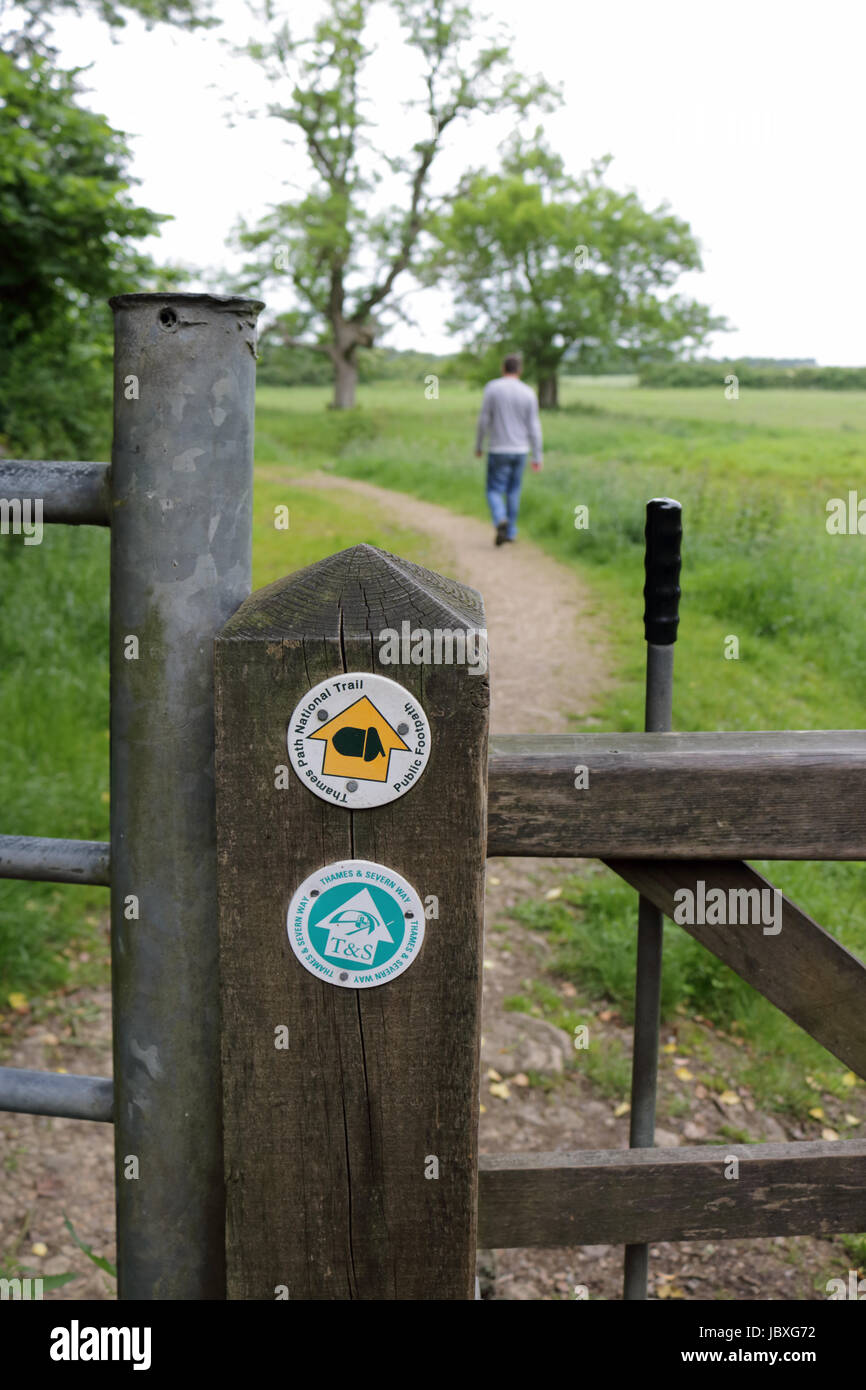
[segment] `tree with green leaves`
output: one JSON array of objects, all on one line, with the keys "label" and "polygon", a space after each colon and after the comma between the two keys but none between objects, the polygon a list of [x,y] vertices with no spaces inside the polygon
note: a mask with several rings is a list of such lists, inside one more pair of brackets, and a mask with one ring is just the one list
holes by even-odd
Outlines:
[{"label": "tree with green leaves", "polygon": [[[275,326],[280,344],[326,354],[333,366],[335,409],[355,405],[359,349],[372,347],[381,332],[385,313],[402,314],[394,289],[421,260],[419,247],[436,208],[430,180],[447,131],[474,113],[525,112],[534,105],[549,107],[555,96],[543,79],[527,80],[512,69],[507,40],[490,37],[474,18],[470,6],[455,0],[328,0],[326,12],[313,26],[309,37],[301,38],[285,23],[277,24],[267,41],[250,43],[246,50],[261,66],[279,94],[267,113],[285,121],[306,152],[313,182],[302,197],[276,205],[255,228],[240,224],[239,245],[256,253],[238,287],[250,291],[276,276],[288,274],[296,303],[290,314]],[[372,12],[386,4],[397,15],[411,59],[420,59],[419,95],[411,104],[424,129],[401,147],[376,145],[364,78],[371,51],[367,37]],[[377,208],[376,191],[388,175],[403,181],[405,193],[398,207]],[[265,3],[262,19],[273,24],[272,5]]]},{"label": "tree with green leaves", "polygon": [[148,28],[159,22],[168,22],[188,30],[210,27],[220,22],[209,13],[210,0],[10,0],[0,0],[0,51],[21,53],[37,52],[45,56],[54,52],[50,45],[53,18],[59,14],[95,14],[112,29],[119,30],[126,25],[129,14],[134,14],[143,19]]},{"label": "tree with green leaves", "polygon": [[611,156],[598,160],[578,179],[567,175],[563,160],[545,144],[539,129],[531,142],[512,139],[499,174],[476,170],[466,175],[450,208],[433,225],[438,245],[424,272],[427,283],[446,278],[460,304],[449,327],[483,353],[486,365],[507,350],[521,350],[527,376],[537,384],[541,408],[557,406],[559,372],[565,359],[574,371],[595,371],[612,359],[637,363],[674,357],[687,347],[695,348],[728,325],[698,301],[669,292],[682,271],[701,269],[700,250],[688,224],[664,206],[647,210],[634,192],[617,192],[605,182]]},{"label": "tree with green leaves", "polygon": [[[58,10],[89,8],[72,0],[27,0],[0,15],[0,447],[17,454],[81,456],[102,445],[110,419],[112,328],[107,299],[119,291],[167,288],[178,283],[178,272],[159,268],[133,244],[154,233],[166,218],[135,204],[131,197],[130,153],[125,137],[81,103],[80,70],[60,68],[50,43],[52,14]],[[132,0],[123,7],[101,0],[91,4],[112,27],[124,24],[123,10],[140,14],[147,20],[168,19],[187,25],[200,23],[195,0]]]},{"label": "tree with green leaves", "polygon": [[133,204],[127,193],[130,181],[124,169],[129,156],[123,138],[101,117],[79,106],[76,73],[56,68],[47,56],[36,56],[24,65],[0,52],[0,422],[0,434],[8,451],[47,453],[86,450],[99,414],[107,418],[111,376],[111,324],[107,297],[123,289],[146,287],[154,274],[151,260],[132,251],[129,243],[152,234],[164,218]]}]

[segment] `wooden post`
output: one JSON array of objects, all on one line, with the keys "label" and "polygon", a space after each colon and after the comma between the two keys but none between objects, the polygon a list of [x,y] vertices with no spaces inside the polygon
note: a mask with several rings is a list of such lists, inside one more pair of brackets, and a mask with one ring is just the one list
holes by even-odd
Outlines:
[{"label": "wooden post", "polygon": [[[483,631],[483,606],[478,593],[364,544],[340,553],[255,593],[217,637],[215,675],[225,1173],[227,1188],[227,1283],[229,1299],[473,1299],[475,1274],[482,920],[486,833],[488,677],[466,663],[414,664],[405,640],[397,664],[382,664],[382,630],[404,634]],[[429,764],[406,793],[384,805],[356,812],[316,795],[288,764],[287,731],[294,708],[311,687],[351,671],[377,673],[399,683],[424,707],[432,733]],[[310,873],[345,860],[369,860],[400,873],[417,891],[426,909],[422,950],[399,976],[369,988],[342,988],[309,972],[293,952],[286,924],[290,900]]]}]

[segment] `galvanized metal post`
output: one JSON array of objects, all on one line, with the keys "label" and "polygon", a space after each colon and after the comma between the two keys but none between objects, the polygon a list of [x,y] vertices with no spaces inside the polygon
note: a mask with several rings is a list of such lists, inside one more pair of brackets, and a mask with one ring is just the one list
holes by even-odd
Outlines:
[{"label": "galvanized metal post", "polygon": [[119,1297],[126,1299],[219,1299],[225,1296],[217,923],[213,764],[212,638],[250,592],[255,338],[259,301],[205,295],[132,294],[115,297],[114,435],[111,482],[111,758],[112,950]]},{"label": "galvanized metal post", "polygon": [[[652,499],[647,503],[645,569],[645,634],[647,645],[645,732],[670,732],[672,717],[673,660],[678,621],[681,521],[681,503],[667,498]],[[630,1128],[630,1148],[646,1148],[654,1146],[664,914],[641,894],[639,900]],[[648,1245],[627,1245],[624,1263],[624,1300],[646,1300],[648,1281]]]}]

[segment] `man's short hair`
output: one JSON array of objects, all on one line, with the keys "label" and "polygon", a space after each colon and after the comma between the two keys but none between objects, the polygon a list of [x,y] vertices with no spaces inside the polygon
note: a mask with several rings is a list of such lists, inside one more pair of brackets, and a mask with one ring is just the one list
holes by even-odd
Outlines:
[{"label": "man's short hair", "polygon": [[523,361],[522,356],[518,353],[511,353],[506,356],[503,361],[503,370],[507,373],[518,373],[522,369]]}]

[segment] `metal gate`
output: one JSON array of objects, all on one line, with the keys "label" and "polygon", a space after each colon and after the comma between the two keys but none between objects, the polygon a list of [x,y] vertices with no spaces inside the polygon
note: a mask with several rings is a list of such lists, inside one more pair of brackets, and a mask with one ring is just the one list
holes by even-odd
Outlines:
[{"label": "metal gate", "polygon": [[[678,892],[711,882],[740,895],[771,887],[743,859],[864,859],[866,848],[862,795],[866,742],[863,732],[526,735],[494,738],[487,758],[487,712],[480,686],[455,672],[427,672],[438,766],[407,799],[402,821],[386,809],[352,813],[317,800],[298,778],[277,791],[273,761],[285,759],[286,713],[311,684],[306,650],[320,675],[375,668],[374,636],[382,624],[483,621],[480,595],[367,546],[355,547],[249,597],[251,584],[253,410],[257,301],[196,295],[128,295],[112,300],[116,323],[113,463],[0,463],[0,493],[9,505],[42,499],[44,521],[111,526],[111,843],[0,837],[0,876],[111,886],[114,1080],[0,1069],[0,1109],[114,1122],[120,1298],[225,1299],[226,1243],[223,1138],[234,1190],[229,1206],[230,1286],[235,1297],[269,1298],[290,1283],[307,1297],[471,1297],[476,1205],[482,1247],[617,1243],[632,1247],[626,1297],[644,1297],[647,1242],[863,1229],[862,1141],[754,1145],[738,1150],[744,1173],[733,1201],[722,1170],[727,1147],[654,1150],[651,1137],[658,1008],[657,962],[640,961],[634,1099],[641,1116],[628,1152],[476,1155],[484,856],[600,857],[639,892],[651,957]],[[458,903],[406,996],[398,979],[365,1016],[357,1000],[324,998],[320,979],[282,970],[287,896],[331,846],[332,856],[388,853],[395,869],[429,865]],[[695,920],[684,927],[861,1077],[866,1077],[866,966],[781,894],[782,936]],[[269,1073],[258,1045],[283,1008],[302,1021],[290,1064]],[[222,808],[223,1000],[230,1064],[222,1069],[215,804]],[[307,1084],[324,1038],[334,1057],[316,1128]],[[670,652],[651,683],[648,725],[667,724]],[[214,789],[214,638],[221,653],[219,798]],[[438,1155],[444,1172],[435,1205],[417,1156]],[[592,767],[593,798],[575,797],[575,764]],[[429,1112],[417,1104],[417,1078],[431,1079]],[[673,634],[647,627],[649,644],[669,645]],[[401,677],[411,689],[420,676],[410,664]]]},{"label": "metal gate", "polygon": [[0,1069],[0,1109],[114,1122],[119,1298],[220,1299],[225,1297],[213,772],[213,637],[251,588],[252,471],[256,318],[263,306],[259,301],[210,295],[130,294],[114,298],[114,438],[111,463],[0,462],[0,494],[11,504],[41,500],[44,522],[111,526],[110,599],[110,844],[0,835],[0,877],[111,886],[114,1080]]}]

